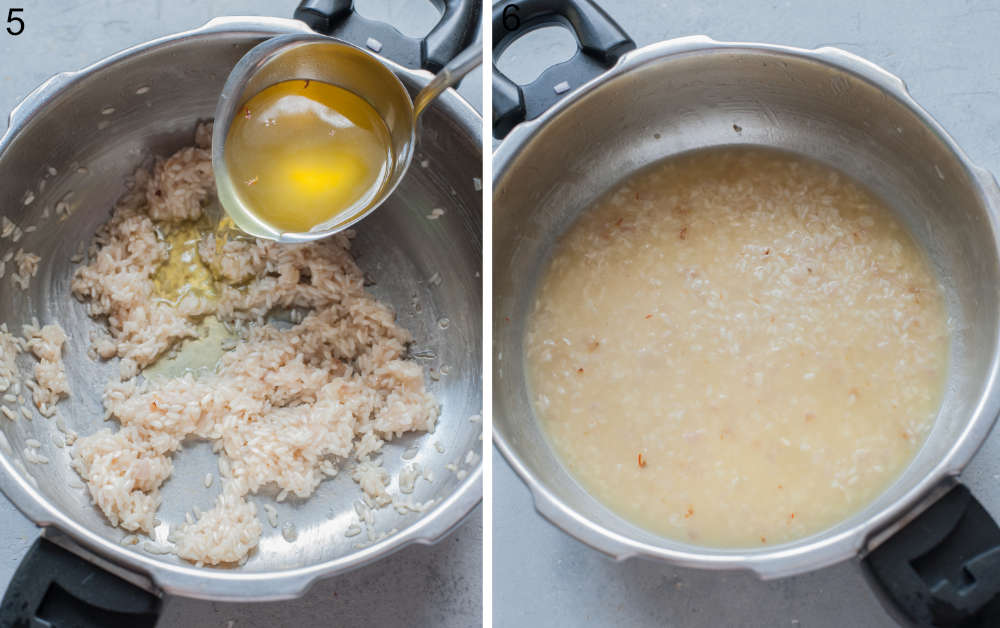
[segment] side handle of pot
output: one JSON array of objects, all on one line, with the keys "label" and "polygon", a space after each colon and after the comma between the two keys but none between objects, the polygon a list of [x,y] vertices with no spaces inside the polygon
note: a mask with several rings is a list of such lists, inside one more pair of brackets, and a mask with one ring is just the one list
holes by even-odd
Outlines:
[{"label": "side handle of pot", "polygon": [[918,626],[957,627],[966,628],[1000,626],[1000,527],[964,485],[957,483],[938,500],[870,552],[862,561],[866,577],[881,595],[884,604]]},{"label": "side handle of pot", "polygon": [[389,24],[367,19],[355,12],[353,0],[302,0],[294,13],[294,18],[302,21],[316,31],[371,50],[406,67],[437,72],[475,40],[480,20],[480,2],[476,0],[443,0],[443,12],[438,22],[429,33],[422,38],[407,37]]},{"label": "side handle of pot", "polygon": [[[533,119],[560,100],[564,94],[601,74],[614,65],[623,54],[636,48],[635,43],[608,14],[590,0],[521,0],[500,2],[494,5],[492,19],[493,45],[493,75],[492,92],[494,137],[501,140],[515,126],[521,122]],[[499,71],[496,62],[507,47],[523,35],[538,28],[555,25],[567,25],[578,41],[578,51],[572,58],[549,68],[531,84],[519,86]]]},{"label": "side handle of pot", "polygon": [[106,571],[41,536],[22,560],[9,585],[0,606],[0,626],[41,626],[85,628],[154,628],[159,616],[161,605],[160,598]]}]

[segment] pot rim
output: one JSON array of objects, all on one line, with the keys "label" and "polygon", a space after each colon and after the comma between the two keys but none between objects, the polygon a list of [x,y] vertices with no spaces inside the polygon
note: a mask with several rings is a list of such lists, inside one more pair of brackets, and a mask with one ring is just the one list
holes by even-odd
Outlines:
[{"label": "pot rim", "polygon": [[[549,490],[522,461],[515,447],[495,428],[493,442],[530,491],[537,511],[564,532],[619,561],[635,557],[655,558],[686,567],[723,570],[749,570],[765,580],[809,572],[868,552],[941,496],[979,449],[1000,413],[1000,391],[996,385],[1000,371],[1000,346],[994,345],[982,395],[966,425],[947,452],[917,484],[875,515],[833,536],[823,537],[821,533],[772,548],[723,550],[716,548],[667,549],[638,541],[615,532],[584,517]],[[903,104],[949,149],[965,169],[987,211],[994,244],[1000,252],[1000,188],[991,173],[974,164],[935,119],[915,101],[901,78],[868,60],[838,48],[828,46],[811,49],[763,43],[717,41],[703,34],[660,41],[627,53],[607,71],[580,86],[535,119],[518,124],[494,150],[494,194],[507,171],[538,130],[568,110],[577,101],[604,83],[639,68],[675,56],[724,51],[742,51],[795,57],[813,61],[859,77]],[[493,373],[495,378],[499,367],[494,353]],[[494,398],[494,416],[502,415]]]},{"label": "pot rim", "polygon": [[[0,451],[0,489],[20,511],[42,529],[43,535],[124,578],[151,591],[207,600],[241,602],[291,599],[303,595],[317,580],[364,566],[414,543],[428,545],[435,543],[460,524],[482,500],[482,462],[478,464],[452,494],[432,508],[430,512],[403,531],[340,558],[291,569],[254,572],[244,572],[168,564],[151,555],[129,550],[119,544],[104,538],[65,514],[19,473]],[[188,39],[237,34],[272,36],[291,33],[316,33],[302,22],[284,17],[217,17],[196,28],[168,35],[132,46],[76,71],[57,73],[29,93],[9,114],[7,130],[0,139],[0,154],[48,103],[73,84],[135,55]],[[482,119],[473,107],[452,89],[438,97],[447,103],[462,126],[481,131]],[[376,54],[396,75],[404,75],[423,85],[434,77],[428,71],[408,69]]]}]

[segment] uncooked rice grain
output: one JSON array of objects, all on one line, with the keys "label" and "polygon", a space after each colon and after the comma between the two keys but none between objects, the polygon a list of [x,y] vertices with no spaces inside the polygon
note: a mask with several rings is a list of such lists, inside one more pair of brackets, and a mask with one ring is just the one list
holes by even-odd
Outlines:
[{"label": "uncooked rice grain", "polygon": [[[27,289],[31,280],[37,273],[41,258],[37,254],[29,253],[25,253],[23,249],[18,249],[14,256],[14,261],[17,266],[17,271],[11,274],[12,282],[23,291]],[[22,232],[18,230],[15,235]]]},{"label": "uncooked rice grain", "polygon": [[143,550],[151,554],[158,555],[169,554],[173,552],[173,549],[168,546],[157,543],[147,541],[142,544]]},{"label": "uncooked rice grain", "polygon": [[413,492],[415,483],[420,474],[420,466],[416,463],[407,464],[399,473],[398,478],[398,485],[401,493],[408,494]]},{"label": "uncooked rice grain", "polygon": [[278,513],[275,507],[269,504],[265,504],[263,508],[266,514],[268,521],[272,528],[276,528],[278,524]]},{"label": "uncooked rice grain", "polygon": [[39,360],[34,369],[35,385],[31,386],[33,401],[43,415],[50,415],[50,410],[61,398],[70,395],[69,385],[62,358],[62,349],[67,338],[66,334],[58,324],[51,324],[40,328],[36,320],[32,324],[24,326],[24,335],[26,342],[26,348]]},{"label": "uncooked rice grain", "polygon": [[23,450],[23,456],[26,461],[33,464],[45,464],[49,462],[48,458],[38,453],[37,450],[29,446]]}]

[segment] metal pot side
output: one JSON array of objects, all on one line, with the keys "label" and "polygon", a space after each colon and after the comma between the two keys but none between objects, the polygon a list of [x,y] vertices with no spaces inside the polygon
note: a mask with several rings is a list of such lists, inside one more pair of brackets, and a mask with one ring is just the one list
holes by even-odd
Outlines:
[{"label": "metal pot side", "polygon": [[[426,489],[439,501],[425,513],[395,517],[379,513],[377,525],[399,530],[365,547],[342,534],[359,493],[346,472],[322,484],[310,501],[276,504],[293,512],[300,540],[290,545],[267,525],[261,544],[245,566],[231,569],[198,568],[171,555],[156,555],[118,544],[124,531],[110,527],[84,491],[72,487],[78,481],[62,450],[56,450],[49,465],[14,466],[27,438],[37,438],[47,448],[54,425],[43,419],[0,423],[13,451],[0,451],[0,490],[52,540],[145,588],[195,598],[235,601],[279,600],[300,596],[314,581],[373,562],[411,543],[432,544],[457,525],[482,500],[481,464],[471,465],[463,480],[444,466],[469,450],[480,451],[481,426],[466,419],[481,412],[481,284],[482,234],[481,193],[474,190],[473,178],[481,175],[481,118],[456,92],[448,92],[428,111],[418,149],[433,166],[408,175],[395,196],[361,228],[353,246],[361,267],[379,280],[369,290],[392,305],[421,348],[434,347],[439,364],[450,365],[449,375],[428,386],[442,403],[443,416],[434,435],[405,436],[385,445],[385,465],[392,476],[405,462],[399,456],[409,446],[418,446],[417,462],[433,469],[436,481]],[[87,435],[101,426],[100,382],[114,376],[115,364],[95,363],[85,356],[87,330],[93,326],[82,305],[69,297],[70,258],[80,241],[88,242],[123,189],[124,179],[146,157],[167,154],[192,142],[195,123],[212,117],[224,80],[243,54],[259,42],[279,34],[313,32],[302,23],[288,18],[218,18],[199,28],[135,46],[79,71],[56,75],[27,96],[10,115],[9,128],[0,141],[0,176],[4,213],[20,224],[33,224],[43,209],[66,197],[74,211],[65,222],[52,218],[16,245],[43,255],[39,271],[27,292],[0,283],[0,318],[15,329],[35,315],[44,322],[57,320],[77,342],[69,343],[64,359],[74,394],[58,406],[69,427]],[[193,504],[209,508],[219,487],[194,493],[191,478],[216,472],[214,457],[206,443],[179,452],[174,476],[164,487],[159,517],[165,522],[179,522]],[[433,77],[384,61],[413,94]],[[48,165],[59,171],[30,205],[23,202],[24,193],[44,177]],[[448,215],[429,229],[425,215],[432,206],[447,207]],[[424,313],[414,313],[410,300],[417,292]],[[436,271],[442,278],[437,287],[425,281]],[[449,455],[437,454],[433,441],[444,443]],[[452,319],[447,331],[437,324],[442,315]]]},{"label": "metal pot side", "polygon": [[[640,555],[698,568],[751,570],[766,579],[807,572],[865,552],[935,498],[966,465],[990,431],[1000,409],[997,389],[1000,262],[997,213],[1000,208],[1000,190],[991,175],[971,162],[934,119],[915,102],[900,79],[862,58],[831,47],[809,50],[765,44],[717,42],[706,37],[688,37],[654,44],[624,55],[611,70],[578,88],[540,117],[514,128],[494,154],[494,208],[493,419],[496,445],[532,491],[538,511],[566,532],[618,560]],[[946,395],[929,438],[894,484],[867,507],[836,526],[797,541],[771,547],[733,550],[701,547],[661,537],[621,519],[591,496],[571,477],[554,454],[536,420],[526,392],[521,343],[537,280],[557,238],[596,197],[645,165],[692,149],[738,144],[772,147],[811,157],[832,166],[868,186],[894,209],[927,254],[944,287],[953,333]]]}]

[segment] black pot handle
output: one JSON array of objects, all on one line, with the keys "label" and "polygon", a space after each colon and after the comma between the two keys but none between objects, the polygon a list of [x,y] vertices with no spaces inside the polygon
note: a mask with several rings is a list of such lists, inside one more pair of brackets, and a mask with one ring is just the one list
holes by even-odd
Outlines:
[{"label": "black pot handle", "polygon": [[104,570],[48,540],[39,538],[21,561],[7,589],[0,607],[0,628],[154,628],[159,615],[161,604],[160,598]]},{"label": "black pot handle", "polygon": [[[608,14],[590,0],[521,0],[500,2],[494,5],[492,19],[493,45],[493,72],[492,93],[494,138],[501,139],[515,126],[523,121],[534,119],[562,98],[565,93],[602,73],[615,64],[622,55],[636,47],[634,42]],[[537,28],[559,24],[569,26],[580,47],[572,58],[549,68],[531,84],[519,86],[499,71],[495,62],[506,48],[521,36]]]},{"label": "black pot handle", "polygon": [[[366,47],[403,66],[415,69],[420,68],[436,73],[449,61],[473,42],[479,26],[480,4],[479,0],[437,0],[444,7],[441,18],[432,30],[422,38],[407,37],[389,24],[364,18],[354,10],[353,0],[302,0],[294,13],[294,18],[302,21],[319,33],[332,36],[361,47]],[[368,44],[376,42],[374,46]]]},{"label": "black pot handle", "polygon": [[957,484],[941,498],[870,553],[862,562],[869,580],[883,595],[883,602],[889,602],[916,626],[948,628],[983,628],[1000,626],[1000,527],[964,485]]}]

